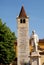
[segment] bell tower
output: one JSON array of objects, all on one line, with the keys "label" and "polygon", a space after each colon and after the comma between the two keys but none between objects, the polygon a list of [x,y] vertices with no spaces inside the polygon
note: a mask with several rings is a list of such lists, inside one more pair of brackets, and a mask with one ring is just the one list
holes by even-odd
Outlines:
[{"label": "bell tower", "polygon": [[17,18],[17,26],[18,30],[17,28],[18,33],[17,44],[17,49],[18,57],[17,55],[18,60],[17,65],[22,65],[24,63],[28,63],[29,61],[29,37],[28,30],[29,24],[28,20],[29,18],[26,14],[25,9],[24,11],[24,6],[22,6],[21,9],[19,16]]}]

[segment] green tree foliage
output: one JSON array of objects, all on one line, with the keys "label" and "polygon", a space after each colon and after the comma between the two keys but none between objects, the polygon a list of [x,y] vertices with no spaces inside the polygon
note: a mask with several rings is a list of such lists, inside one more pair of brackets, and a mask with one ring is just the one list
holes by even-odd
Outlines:
[{"label": "green tree foliage", "polygon": [[3,25],[1,18],[0,20],[0,63],[2,63],[6,64],[7,62],[7,64],[11,62],[12,62],[12,61],[15,57],[14,44],[14,43],[16,39],[15,33],[10,30],[9,27],[7,27],[5,23]]}]

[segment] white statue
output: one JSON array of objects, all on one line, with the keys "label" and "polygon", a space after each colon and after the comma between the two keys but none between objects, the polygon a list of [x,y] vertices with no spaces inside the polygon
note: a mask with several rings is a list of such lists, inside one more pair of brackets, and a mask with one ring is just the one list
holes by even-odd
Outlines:
[{"label": "white statue", "polygon": [[32,31],[32,34],[30,38],[31,39],[31,43],[34,48],[34,51],[38,51],[38,43],[39,41],[38,36],[35,32],[35,31],[36,30]]}]

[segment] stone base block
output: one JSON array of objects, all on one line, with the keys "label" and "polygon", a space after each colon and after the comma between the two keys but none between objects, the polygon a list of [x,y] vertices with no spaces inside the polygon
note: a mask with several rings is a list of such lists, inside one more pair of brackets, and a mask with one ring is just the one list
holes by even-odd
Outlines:
[{"label": "stone base block", "polygon": [[31,65],[40,65],[41,64],[40,60],[41,56],[40,56],[39,52],[32,52],[30,57],[31,63]]}]

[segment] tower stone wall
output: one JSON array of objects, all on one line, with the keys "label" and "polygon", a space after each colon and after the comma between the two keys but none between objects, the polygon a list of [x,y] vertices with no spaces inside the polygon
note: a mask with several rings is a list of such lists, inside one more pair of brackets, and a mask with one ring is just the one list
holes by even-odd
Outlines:
[{"label": "tower stone wall", "polygon": [[18,25],[17,29],[18,28],[17,32],[18,30],[18,35],[17,44],[18,42],[17,46],[18,48],[17,47],[18,53],[18,65],[22,65],[22,64],[30,62],[29,61],[29,36],[28,32],[29,34],[28,30],[29,26],[28,24],[29,24],[28,20],[28,16],[27,18],[24,16],[23,15],[24,12],[25,13],[23,6],[21,9],[23,12],[23,13],[21,11],[20,15],[21,13],[22,15],[21,19],[19,16],[17,19],[17,27]]}]

